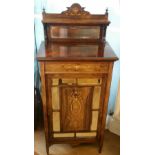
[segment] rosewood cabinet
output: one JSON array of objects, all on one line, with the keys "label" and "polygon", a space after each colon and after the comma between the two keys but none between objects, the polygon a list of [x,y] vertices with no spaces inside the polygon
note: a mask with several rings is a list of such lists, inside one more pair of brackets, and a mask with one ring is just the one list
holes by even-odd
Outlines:
[{"label": "rosewood cabinet", "polygon": [[44,123],[46,143],[47,154],[49,154],[49,148],[52,144],[65,143],[75,144],[86,143],[98,143],[99,147],[99,152],[101,152],[104,138],[104,131],[107,111],[108,101],[114,61],[118,60],[117,56],[114,53],[110,46],[105,40],[107,27],[109,24],[107,9],[105,14],[101,15],[93,15],[86,11],[80,5],[75,3],[65,11],[60,14],[50,14],[43,12],[43,22],[45,38],[45,42],[42,42],[38,53],[37,58],[40,63],[41,83],[44,117]]}]

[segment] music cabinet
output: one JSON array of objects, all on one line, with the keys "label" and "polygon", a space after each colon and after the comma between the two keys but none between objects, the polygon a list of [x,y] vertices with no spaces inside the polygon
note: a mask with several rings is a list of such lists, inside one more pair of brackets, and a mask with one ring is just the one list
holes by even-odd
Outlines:
[{"label": "music cabinet", "polygon": [[106,119],[108,101],[114,61],[118,60],[117,56],[114,53],[110,46],[106,41],[106,31],[107,27],[110,23],[108,19],[108,10],[102,15],[91,14],[78,4],[76,3],[60,14],[50,14],[43,11],[43,22],[45,41],[41,43],[37,58],[40,63],[41,82],[42,98],[43,102],[44,122],[46,145],[47,154],[49,154],[49,148],[52,144],[65,143],[69,143],[74,145],[82,143],[98,143],[99,147],[99,152],[101,152],[104,138],[104,131]]}]

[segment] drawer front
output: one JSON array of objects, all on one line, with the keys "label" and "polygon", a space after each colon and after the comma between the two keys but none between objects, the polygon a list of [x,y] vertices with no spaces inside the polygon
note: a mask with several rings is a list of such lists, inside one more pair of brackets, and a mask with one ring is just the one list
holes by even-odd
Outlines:
[{"label": "drawer front", "polygon": [[108,62],[92,63],[67,63],[69,62],[63,63],[58,63],[50,62],[46,62],[45,65],[45,72],[52,73],[106,73],[108,72],[109,64]]}]

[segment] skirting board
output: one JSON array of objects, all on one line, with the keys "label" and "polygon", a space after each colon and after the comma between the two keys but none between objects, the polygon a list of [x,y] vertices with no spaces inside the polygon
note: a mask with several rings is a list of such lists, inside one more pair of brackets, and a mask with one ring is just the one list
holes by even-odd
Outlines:
[{"label": "skirting board", "polygon": [[108,115],[107,114],[106,125],[106,129],[107,129],[111,132],[120,136],[120,120],[119,120],[116,118],[112,116]]}]

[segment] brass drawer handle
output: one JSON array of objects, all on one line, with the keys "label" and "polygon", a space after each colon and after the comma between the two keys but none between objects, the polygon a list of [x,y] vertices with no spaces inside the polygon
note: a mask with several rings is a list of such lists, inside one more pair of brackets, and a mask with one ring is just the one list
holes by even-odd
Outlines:
[{"label": "brass drawer handle", "polygon": [[76,72],[77,71],[78,71],[80,67],[79,65],[75,65],[74,67]]}]

